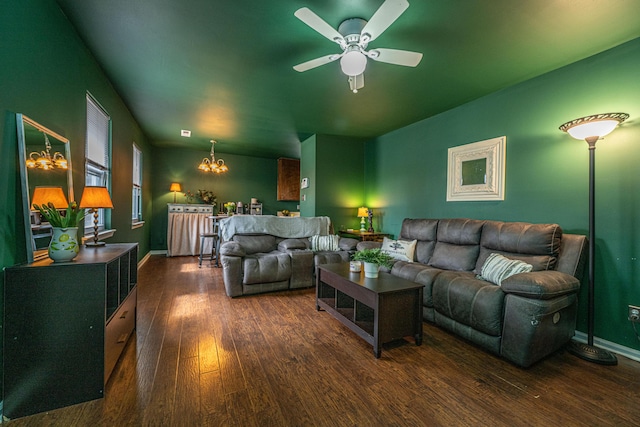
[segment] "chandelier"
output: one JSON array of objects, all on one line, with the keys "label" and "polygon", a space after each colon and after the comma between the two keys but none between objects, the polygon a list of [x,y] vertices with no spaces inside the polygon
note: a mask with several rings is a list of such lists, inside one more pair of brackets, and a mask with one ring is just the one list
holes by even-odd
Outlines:
[{"label": "chandelier", "polygon": [[214,140],[210,140],[212,145],[210,155],[211,159],[205,157],[197,168],[205,172],[213,172],[218,174],[227,172],[229,169],[225,164],[224,160],[220,159],[216,160],[214,147],[217,142]]},{"label": "chandelier", "polygon": [[46,170],[50,170],[54,167],[62,169],[68,169],[68,160],[59,152],[55,152],[53,156],[51,156],[50,152],[52,148],[46,133],[43,133],[45,140],[45,150],[40,152],[31,152],[26,161],[26,166],[29,168],[40,168]]}]

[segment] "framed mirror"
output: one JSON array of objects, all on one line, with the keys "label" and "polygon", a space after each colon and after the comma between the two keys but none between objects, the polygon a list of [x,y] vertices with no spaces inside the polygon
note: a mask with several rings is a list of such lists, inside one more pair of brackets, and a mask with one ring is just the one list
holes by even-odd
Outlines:
[{"label": "framed mirror", "polygon": [[[33,207],[34,195],[38,198],[43,192],[54,190],[65,195],[68,201],[74,201],[73,189],[72,168],[70,150],[70,140],[50,130],[19,112],[16,116],[17,128],[19,161],[22,186],[23,212],[24,213],[27,259],[29,263],[49,256],[47,250],[52,234],[51,226],[41,220],[40,215]],[[35,200],[39,204],[47,202]]]}]

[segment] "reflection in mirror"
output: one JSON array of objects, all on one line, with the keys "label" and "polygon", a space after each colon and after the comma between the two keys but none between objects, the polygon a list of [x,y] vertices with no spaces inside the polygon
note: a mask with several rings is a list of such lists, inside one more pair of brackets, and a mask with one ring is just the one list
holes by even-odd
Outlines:
[{"label": "reflection in mirror", "polygon": [[48,245],[52,234],[51,226],[40,218],[40,214],[33,208],[32,204],[38,202],[33,198],[37,187],[39,192],[46,188],[61,188],[69,201],[74,201],[73,193],[72,172],[70,153],[70,144],[68,139],[63,137],[21,114],[16,114],[20,170],[22,185],[23,211],[24,212],[27,260],[31,262],[46,257]]}]

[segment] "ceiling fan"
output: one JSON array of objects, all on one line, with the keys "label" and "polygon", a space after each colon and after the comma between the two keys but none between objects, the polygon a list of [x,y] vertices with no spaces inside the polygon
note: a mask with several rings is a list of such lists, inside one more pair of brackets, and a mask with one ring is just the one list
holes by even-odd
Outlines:
[{"label": "ceiling fan", "polygon": [[381,35],[409,6],[408,0],[385,0],[369,21],[359,18],[351,18],[342,22],[336,30],[308,8],[304,7],[297,10],[294,15],[310,27],[328,39],[338,44],[342,50],[342,53],[331,54],[299,64],[292,67],[300,73],[340,59],[341,70],[348,78],[350,89],[355,93],[364,86],[364,73],[368,58],[373,60],[397,65],[413,67],[417,66],[423,57],[422,53],[394,49],[378,48],[367,50],[368,44]]}]

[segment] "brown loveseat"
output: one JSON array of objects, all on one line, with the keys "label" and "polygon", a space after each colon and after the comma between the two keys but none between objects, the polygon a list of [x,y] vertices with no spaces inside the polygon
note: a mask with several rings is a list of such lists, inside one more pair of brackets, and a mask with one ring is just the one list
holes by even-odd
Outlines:
[{"label": "brown loveseat", "polygon": [[[425,285],[423,296],[423,318],[521,366],[526,367],[564,346],[574,336],[577,311],[577,294],[584,269],[586,254],[586,236],[564,234],[558,225],[460,219],[404,219],[398,239],[411,241],[416,240],[414,262],[396,261],[390,273]],[[534,271],[513,275],[503,280],[500,286],[478,277],[487,258],[494,253],[530,264]],[[360,242],[357,249],[381,245],[373,242]]]}]

